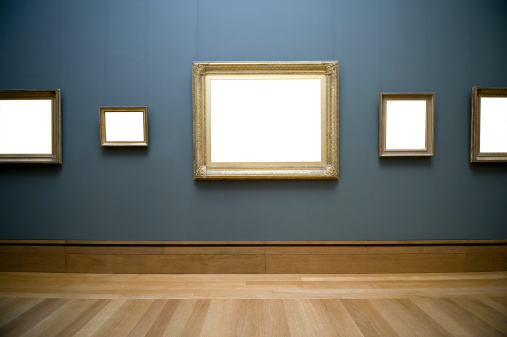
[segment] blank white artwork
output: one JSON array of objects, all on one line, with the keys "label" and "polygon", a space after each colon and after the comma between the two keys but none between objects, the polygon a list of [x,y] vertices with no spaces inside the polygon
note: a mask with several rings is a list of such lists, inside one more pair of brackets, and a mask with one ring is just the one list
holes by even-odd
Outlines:
[{"label": "blank white artwork", "polygon": [[24,99],[22,100],[0,100],[0,154],[52,154],[52,101],[49,99],[34,100]]},{"label": "blank white artwork", "polygon": [[211,101],[210,111],[211,119],[211,162],[320,162],[322,157],[321,150],[321,132],[322,124],[321,101],[321,79],[248,79],[232,80],[210,79]]},{"label": "blank white artwork", "polygon": [[107,142],[140,142],[144,141],[144,115],[143,111],[105,111],[104,115],[105,119],[105,137]]},{"label": "blank white artwork", "polygon": [[426,100],[386,100],[386,150],[422,150],[426,149]]},{"label": "blank white artwork", "polygon": [[507,153],[507,97],[481,97],[480,120],[480,152],[485,153]]}]

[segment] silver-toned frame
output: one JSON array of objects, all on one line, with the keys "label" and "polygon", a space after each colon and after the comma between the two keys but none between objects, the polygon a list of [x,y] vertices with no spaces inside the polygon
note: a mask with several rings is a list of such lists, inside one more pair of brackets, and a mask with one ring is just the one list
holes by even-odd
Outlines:
[{"label": "silver-toned frame", "polygon": [[[338,110],[339,99],[338,94],[338,61],[303,61],[299,62],[193,62],[193,127],[194,149],[194,179],[199,180],[224,179],[338,179],[339,152],[338,131],[339,127]],[[321,94],[323,103],[321,107],[321,162],[233,162],[221,163],[211,162],[210,149],[210,104],[211,94],[209,88],[209,77],[218,76],[225,76],[232,79],[244,79],[254,75],[258,78],[274,79],[299,78],[311,77],[321,79]]]}]

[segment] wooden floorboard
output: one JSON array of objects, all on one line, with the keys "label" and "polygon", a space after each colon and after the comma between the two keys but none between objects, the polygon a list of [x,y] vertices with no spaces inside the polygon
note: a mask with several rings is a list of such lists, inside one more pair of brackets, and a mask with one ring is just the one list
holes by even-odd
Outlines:
[{"label": "wooden floorboard", "polygon": [[[164,327],[160,324],[154,324],[161,313],[165,307],[169,304],[173,305],[173,301],[169,300],[144,300],[145,303],[149,303],[149,307],[147,308],[128,334],[127,336],[147,336],[152,334],[155,336],[160,336],[161,333],[155,334],[153,330],[159,330],[163,332]],[[169,322],[169,316],[163,321]],[[150,334],[147,333],[150,332]]]},{"label": "wooden floorboard", "polygon": [[507,272],[404,274],[336,275],[287,274],[277,275],[240,274],[228,275],[93,274],[0,272],[0,336],[249,336],[461,336],[507,336]]}]

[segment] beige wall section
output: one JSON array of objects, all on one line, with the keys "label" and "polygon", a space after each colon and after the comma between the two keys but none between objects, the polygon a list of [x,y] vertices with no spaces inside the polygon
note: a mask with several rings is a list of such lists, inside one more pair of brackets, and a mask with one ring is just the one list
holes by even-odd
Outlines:
[{"label": "beige wall section", "polygon": [[0,240],[0,271],[66,272],[71,273],[140,273],[183,274],[205,273],[232,274],[238,273],[269,274],[314,273],[319,274],[334,273],[343,274],[394,273],[423,273],[507,271],[507,240],[443,240],[421,241],[86,241],[64,240]]}]

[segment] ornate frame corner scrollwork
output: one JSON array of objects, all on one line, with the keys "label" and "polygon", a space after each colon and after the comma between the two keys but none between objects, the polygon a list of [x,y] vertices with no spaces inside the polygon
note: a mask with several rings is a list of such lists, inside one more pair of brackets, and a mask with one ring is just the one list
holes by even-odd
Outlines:
[{"label": "ornate frame corner scrollwork", "polygon": [[[194,179],[198,180],[237,179],[338,179],[339,171],[339,143],[338,139],[339,131],[339,97],[338,61],[303,61],[299,62],[193,62],[192,86],[193,90],[193,115]],[[305,161],[287,162],[281,161],[263,162],[251,161],[241,162],[211,162],[211,100],[210,79],[224,78],[231,79],[248,79],[253,77],[260,79],[320,79],[321,96],[320,100],[321,120],[321,161]]]},{"label": "ornate frame corner scrollwork", "polygon": [[338,63],[331,63],[333,64],[323,63],[326,65],[326,69],[325,74],[328,75],[336,75],[338,71]]}]

